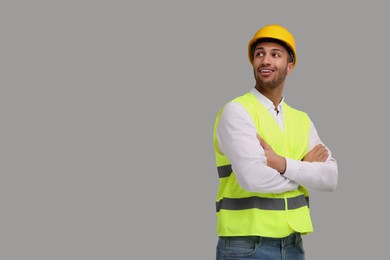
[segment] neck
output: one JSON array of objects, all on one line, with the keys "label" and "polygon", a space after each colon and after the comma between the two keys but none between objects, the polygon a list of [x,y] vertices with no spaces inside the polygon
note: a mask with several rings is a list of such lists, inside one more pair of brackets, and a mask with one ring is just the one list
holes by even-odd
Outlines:
[{"label": "neck", "polygon": [[277,88],[265,88],[258,85],[256,85],[256,89],[262,94],[270,100],[272,101],[275,107],[276,109],[282,99],[283,90],[283,86],[281,86]]}]

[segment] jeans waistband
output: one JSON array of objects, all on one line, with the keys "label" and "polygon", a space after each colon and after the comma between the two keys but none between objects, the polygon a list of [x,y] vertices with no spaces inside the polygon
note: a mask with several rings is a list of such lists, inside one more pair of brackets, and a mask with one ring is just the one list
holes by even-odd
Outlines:
[{"label": "jeans waistband", "polygon": [[227,241],[240,239],[238,240],[244,240],[251,241],[257,244],[258,243],[265,243],[277,246],[287,245],[291,244],[295,244],[301,240],[301,234],[295,232],[283,238],[261,237],[263,236],[237,236],[221,237],[219,238],[223,239]]}]

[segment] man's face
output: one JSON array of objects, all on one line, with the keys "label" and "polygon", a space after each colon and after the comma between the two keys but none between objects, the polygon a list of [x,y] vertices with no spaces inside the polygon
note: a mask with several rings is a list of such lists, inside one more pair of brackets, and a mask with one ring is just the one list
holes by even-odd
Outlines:
[{"label": "man's face", "polygon": [[289,54],[286,49],[282,46],[276,43],[270,42],[261,42],[255,47],[253,61],[253,66],[254,74],[256,81],[257,85],[262,88],[276,88],[280,86],[284,83],[286,76],[291,72],[293,68],[293,62],[288,62],[289,58]]}]

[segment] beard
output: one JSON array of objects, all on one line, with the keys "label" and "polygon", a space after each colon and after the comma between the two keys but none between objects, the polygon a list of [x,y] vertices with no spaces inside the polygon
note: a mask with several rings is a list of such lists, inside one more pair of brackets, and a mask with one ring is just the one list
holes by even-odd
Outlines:
[{"label": "beard", "polygon": [[256,85],[262,89],[264,88],[268,88],[273,89],[278,87],[285,81],[287,74],[287,65],[285,68],[278,71],[279,72],[277,76],[273,79],[272,80],[268,80],[268,78],[263,79],[265,78],[258,77],[255,69],[254,72],[256,81]]}]

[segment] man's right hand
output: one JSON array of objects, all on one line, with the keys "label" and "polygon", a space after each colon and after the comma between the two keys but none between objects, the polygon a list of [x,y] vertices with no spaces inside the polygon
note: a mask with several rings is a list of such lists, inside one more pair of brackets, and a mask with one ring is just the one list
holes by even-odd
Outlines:
[{"label": "man's right hand", "polygon": [[329,153],[325,146],[322,144],[318,144],[318,145],[314,147],[311,151],[309,151],[303,159],[303,161],[312,162],[325,162],[327,159],[329,155]]},{"label": "man's right hand", "polygon": [[279,173],[284,174],[284,173],[286,169],[286,161],[285,157],[279,155],[275,153],[271,146],[266,143],[263,139],[262,140],[258,134],[257,133],[257,138],[264,150],[265,155],[267,159],[267,166],[268,166],[278,171]]}]

